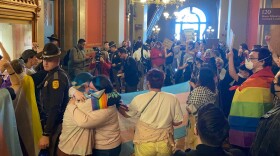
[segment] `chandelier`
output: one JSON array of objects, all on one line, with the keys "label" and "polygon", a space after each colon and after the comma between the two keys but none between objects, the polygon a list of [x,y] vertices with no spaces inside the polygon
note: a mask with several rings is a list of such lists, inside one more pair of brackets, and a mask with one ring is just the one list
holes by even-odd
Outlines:
[{"label": "chandelier", "polygon": [[187,0],[131,0],[131,4],[139,3],[142,4],[151,4],[162,5],[166,6],[167,5],[183,5],[183,3]]}]

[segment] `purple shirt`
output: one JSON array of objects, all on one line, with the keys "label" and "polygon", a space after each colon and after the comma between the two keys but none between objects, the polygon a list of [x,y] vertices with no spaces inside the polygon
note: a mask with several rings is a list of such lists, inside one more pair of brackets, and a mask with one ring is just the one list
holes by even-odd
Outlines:
[{"label": "purple shirt", "polygon": [[12,85],[10,79],[9,75],[6,79],[7,80],[3,80],[3,82],[0,86],[0,88],[6,88],[11,86]]}]

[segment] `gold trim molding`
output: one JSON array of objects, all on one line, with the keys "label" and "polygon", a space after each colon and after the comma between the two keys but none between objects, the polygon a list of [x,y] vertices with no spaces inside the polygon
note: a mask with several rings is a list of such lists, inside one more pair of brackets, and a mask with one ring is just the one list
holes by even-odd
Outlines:
[{"label": "gold trim molding", "polygon": [[5,8],[11,10],[18,10],[30,12],[34,12],[35,13],[38,6],[38,2],[36,3],[37,0],[36,1],[34,0],[0,0],[0,8]]},{"label": "gold trim molding", "polygon": [[0,21],[4,21],[14,23],[14,22],[19,23],[20,21],[24,21],[29,22],[32,24],[32,39],[33,41],[37,41],[38,21],[39,13],[41,9],[41,0],[0,0]]}]

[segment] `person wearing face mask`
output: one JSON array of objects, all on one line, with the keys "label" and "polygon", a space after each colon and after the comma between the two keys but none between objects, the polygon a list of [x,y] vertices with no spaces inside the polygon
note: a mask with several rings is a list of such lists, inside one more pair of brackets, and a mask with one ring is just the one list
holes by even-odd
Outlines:
[{"label": "person wearing face mask", "polygon": [[19,136],[22,143],[21,145],[23,152],[24,155],[38,155],[39,151],[39,145],[38,147],[39,140],[42,136],[42,128],[40,120],[40,117],[37,104],[36,102],[35,93],[35,89],[34,82],[31,76],[30,76],[25,73],[24,62],[20,59],[15,59],[10,63],[16,74],[19,76],[21,84],[16,98],[13,102],[17,124]]},{"label": "person wearing face mask", "polygon": [[235,92],[234,88],[235,88],[241,85],[252,73],[252,71],[247,69],[245,66],[245,64],[241,64],[238,68],[238,73],[237,73],[234,60],[234,54],[232,50],[227,54],[228,60],[228,70],[223,81],[222,79],[219,84],[220,92],[219,91],[220,101],[220,105],[226,117],[228,117],[233,97]]},{"label": "person wearing face mask", "polygon": [[253,143],[250,151],[252,155],[256,156],[269,155],[279,155],[280,153],[280,138],[279,134],[280,124],[279,120],[280,118],[280,74],[277,74],[274,81],[271,85],[271,92],[274,96],[274,98],[273,102],[274,108],[269,111],[263,116],[261,118],[257,129],[256,136],[256,137]]},{"label": "person wearing face mask", "polygon": [[25,50],[22,54],[20,60],[21,58],[24,62],[25,66],[25,72],[27,75],[31,75],[36,73],[35,69],[33,68],[38,65],[38,60],[36,56],[37,54],[37,52],[32,49],[27,49],[29,50]]},{"label": "person wearing face mask", "polygon": [[[275,77],[273,83],[272,81],[270,89],[272,94],[274,95],[273,102],[274,107],[261,118],[257,129],[256,136],[256,137],[253,143],[250,151],[252,155],[256,156],[269,155],[279,155],[280,153],[280,138],[278,134],[279,133],[280,125],[279,118],[280,120],[280,72],[278,72]],[[270,43],[270,36],[266,36],[266,40],[268,47],[271,52],[272,53],[274,62],[276,63],[279,68],[280,66],[280,60],[276,53],[273,50]]]},{"label": "person wearing face mask", "polygon": [[235,146],[243,150],[244,152],[249,153],[249,149],[255,137],[256,130],[260,117],[272,108],[272,102],[270,90],[270,85],[273,80],[274,76],[271,70],[272,61],[272,57],[270,51],[264,48],[255,49],[250,53],[248,58],[245,63],[246,68],[252,70],[253,74],[236,89],[232,102],[229,118],[230,129],[229,138],[230,143]]}]

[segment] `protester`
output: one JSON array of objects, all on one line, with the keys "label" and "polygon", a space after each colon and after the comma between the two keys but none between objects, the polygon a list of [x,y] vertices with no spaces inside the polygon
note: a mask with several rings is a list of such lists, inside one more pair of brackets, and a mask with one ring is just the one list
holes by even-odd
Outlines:
[{"label": "protester", "polygon": [[216,103],[217,93],[214,79],[214,75],[211,69],[207,68],[200,68],[200,69],[198,81],[195,85],[192,81],[191,83],[192,87],[195,89],[191,91],[187,101],[187,110],[189,113],[189,120],[188,131],[186,139],[186,147],[189,148],[194,149],[198,143],[197,140],[197,136],[194,136],[192,127],[195,125],[196,121],[197,114],[197,110],[204,105],[210,102],[211,103]]},{"label": "protester", "polygon": [[153,69],[148,72],[147,77],[149,92],[136,96],[132,101],[127,110],[124,106],[120,106],[120,112],[123,116],[128,117],[138,117],[139,119],[136,126],[135,133],[133,141],[134,143],[135,155],[138,156],[151,155],[155,155],[170,156],[172,153],[172,149],[174,146],[174,140],[173,136],[174,132],[173,127],[181,124],[183,120],[183,114],[178,99],[172,94],[160,91],[163,85],[164,80],[164,76],[163,72],[157,69]]},{"label": "protester", "polygon": [[[120,101],[120,96],[117,92],[113,91],[112,85],[108,78],[101,76],[94,77],[88,73],[81,73],[75,77],[74,83],[76,82],[75,86],[77,86],[79,91],[81,91],[89,97],[83,101],[77,101],[75,94],[77,94],[77,91],[72,93],[74,93],[73,97],[68,104],[64,115],[62,128],[62,132],[60,137],[59,148],[60,150],[58,155],[92,155],[101,156],[106,155],[115,156],[119,155],[121,149],[120,142],[121,144],[119,126],[118,122],[116,105],[118,105]],[[100,92],[100,97],[95,97],[91,94],[93,90],[96,94]],[[97,109],[94,106],[103,106]]]},{"label": "protester", "polygon": [[241,86],[236,89],[232,102],[229,118],[230,129],[229,138],[230,143],[243,150],[244,152],[249,153],[249,149],[255,137],[256,130],[260,117],[272,108],[272,96],[269,90],[271,84],[274,76],[271,70],[272,61],[272,57],[270,51],[264,48],[259,49],[254,49],[250,54],[248,58],[245,63],[245,67],[253,71],[253,75],[248,78]]},{"label": "protester", "polygon": [[26,74],[24,69],[24,62],[20,59],[16,59],[11,62],[11,65],[20,79],[21,84],[15,100],[13,101],[14,105],[16,119],[17,123],[18,131],[21,142],[21,147],[24,155],[38,155],[39,153],[39,148],[38,146],[39,140],[42,136],[42,128],[40,120],[40,117],[36,101],[35,94],[35,88],[34,83],[32,77]]},{"label": "protester", "polygon": [[[255,156],[270,155],[279,155],[280,153],[280,139],[278,133],[280,126],[279,117],[280,119],[280,72],[278,71],[271,85],[270,90],[273,95],[274,96],[273,101],[274,108],[269,111],[263,116],[261,117],[256,133],[256,137],[251,147],[251,155]],[[271,36],[266,36],[266,41],[268,45],[268,47],[274,57],[273,58],[278,67],[280,67],[280,60],[270,43]]]},{"label": "protester", "polygon": [[1,155],[6,156],[23,156],[18,135],[16,120],[12,101],[11,96],[8,90],[4,88],[1,88],[0,91],[1,98],[0,99],[0,147]]},{"label": "protester", "polygon": [[223,144],[224,140],[225,141],[229,134],[229,125],[227,120],[220,109],[213,104],[210,103],[203,106],[198,110],[198,116],[196,124],[193,128],[194,132],[198,139],[198,144],[195,149],[187,149],[186,152],[182,152],[184,151],[177,150],[173,156],[246,156],[240,151],[235,149],[231,149],[228,151],[222,148]]}]

